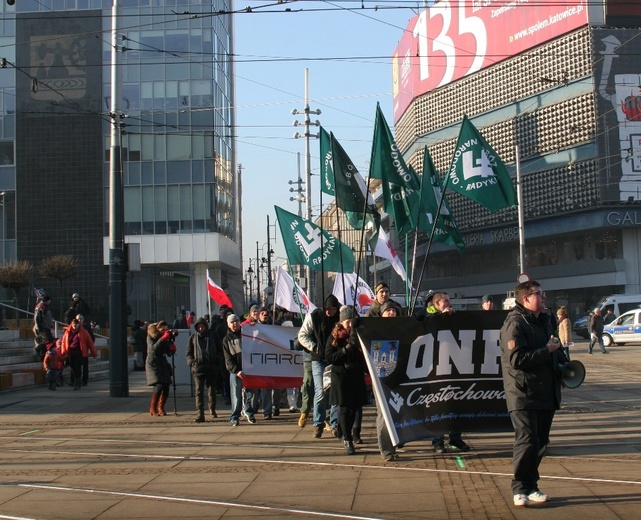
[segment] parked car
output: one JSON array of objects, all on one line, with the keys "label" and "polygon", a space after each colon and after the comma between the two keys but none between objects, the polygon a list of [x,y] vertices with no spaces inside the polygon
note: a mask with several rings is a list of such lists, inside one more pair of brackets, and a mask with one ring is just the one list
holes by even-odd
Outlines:
[{"label": "parked car", "polygon": [[574,333],[581,337],[585,339],[589,339],[589,333],[588,328],[589,316],[586,316],[579,318],[575,321],[573,325],[573,329]]},{"label": "parked car", "polygon": [[603,342],[606,348],[612,346],[613,344],[620,345],[630,342],[641,342],[641,309],[636,309],[625,313],[604,327]]}]

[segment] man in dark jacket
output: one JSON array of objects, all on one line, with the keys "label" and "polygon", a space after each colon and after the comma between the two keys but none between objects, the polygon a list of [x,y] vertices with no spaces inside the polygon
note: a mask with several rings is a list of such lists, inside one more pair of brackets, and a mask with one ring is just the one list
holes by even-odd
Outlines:
[{"label": "man in dark jacket", "polygon": [[548,501],[549,497],[538,490],[539,475],[538,468],[549,440],[549,434],[555,412],[560,406],[561,366],[568,361],[562,352],[560,339],[554,337],[549,315],[545,312],[545,294],[537,281],[527,281],[518,285],[515,290],[516,304],[505,320],[500,335],[502,371],[507,404],[515,432],[513,452],[513,465],[514,473],[512,484],[515,506],[521,506]]},{"label": "man in dark jacket", "polygon": [[71,302],[65,312],[64,317],[65,322],[69,324],[78,314],[82,314],[86,319],[90,310],[88,305],[83,298],[80,297],[79,293],[73,293]]},{"label": "man in dark jacket", "polygon": [[[241,412],[243,405],[243,387],[242,382],[244,375],[242,368],[242,338],[240,320],[238,316],[234,314],[230,314],[227,318],[228,332],[222,343],[226,367],[230,375],[231,410],[230,419],[232,426],[238,426]],[[257,390],[245,389],[245,412],[248,422],[255,425],[256,421],[254,415],[256,411],[255,406],[257,399]]]},{"label": "man in dark jacket", "polygon": [[218,359],[218,354],[215,337],[203,318],[199,318],[195,323],[195,333],[190,336],[187,344],[186,355],[187,363],[191,369],[194,380],[195,402],[198,415],[194,422],[201,423],[205,421],[204,412],[204,392],[207,388],[210,415],[216,419],[216,379]]},{"label": "man in dark jacket", "polygon": [[[316,309],[307,315],[298,335],[298,341],[311,356],[311,365],[314,384],[314,410],[313,414],[314,426],[314,438],[321,438],[326,418],[327,397],[323,387],[323,374],[327,364],[324,353],[327,340],[331,335],[333,329],[339,318],[338,312],[340,304],[334,295],[329,295],[325,300],[323,309]],[[330,423],[335,437],[338,432],[338,406],[332,412]]]},{"label": "man in dark jacket", "polygon": [[592,316],[590,317],[589,322],[590,341],[588,349],[588,353],[591,354],[594,346],[598,342],[600,349],[603,354],[607,354],[609,352],[605,349],[602,337],[604,329],[604,321],[599,308],[596,308]]}]

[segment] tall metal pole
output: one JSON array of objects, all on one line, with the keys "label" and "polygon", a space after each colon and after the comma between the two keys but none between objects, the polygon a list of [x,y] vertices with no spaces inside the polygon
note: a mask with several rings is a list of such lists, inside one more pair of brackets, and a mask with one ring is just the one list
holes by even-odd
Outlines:
[{"label": "tall metal pole", "polygon": [[120,98],[121,77],[120,54],[117,25],[118,19],[118,0],[113,0],[112,8],[111,61],[111,134],[109,188],[109,313],[110,359],[109,388],[111,397],[129,397],[126,334],[126,264],[124,240],[124,202],[121,157]]},{"label": "tall metal pole", "polygon": [[260,242],[256,241],[256,267],[257,289],[257,301],[259,305],[261,305],[260,290],[260,274],[259,253],[259,243]]},{"label": "tall metal pole", "polygon": [[272,280],[271,253],[270,232],[270,228],[269,215],[267,215],[267,244],[268,248],[267,253],[268,275],[268,279],[267,281],[268,287],[272,287]]},{"label": "tall metal pole", "polygon": [[525,273],[525,250],[524,227],[524,219],[523,204],[520,163],[519,147],[516,144],[515,149],[516,171],[517,188],[518,220],[519,242],[519,264],[520,273]]},{"label": "tall metal pole", "polygon": [[[312,218],[311,201],[311,172],[310,139],[310,118],[309,95],[309,69],[305,68],[305,96],[304,105],[305,118],[304,122],[305,126],[305,162],[306,184],[306,219],[311,222]],[[306,267],[306,290],[308,295],[311,296],[311,270],[308,264]]]}]

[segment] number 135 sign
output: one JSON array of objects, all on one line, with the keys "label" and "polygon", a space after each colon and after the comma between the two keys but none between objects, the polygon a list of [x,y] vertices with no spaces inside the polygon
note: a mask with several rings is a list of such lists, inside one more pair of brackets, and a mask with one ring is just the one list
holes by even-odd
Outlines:
[{"label": "number 135 sign", "polygon": [[414,98],[418,96],[494,64],[586,24],[588,20],[587,0],[509,0],[442,0],[411,19],[393,55],[394,120],[398,120]]}]

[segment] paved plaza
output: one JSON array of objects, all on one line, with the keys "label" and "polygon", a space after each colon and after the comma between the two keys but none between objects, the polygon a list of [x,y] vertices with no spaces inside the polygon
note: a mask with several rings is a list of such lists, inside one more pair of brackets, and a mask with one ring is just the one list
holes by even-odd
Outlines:
[{"label": "paved plaza", "polygon": [[54,392],[43,387],[0,393],[0,518],[51,519],[206,519],[260,517],[283,518],[492,519],[544,519],[583,520],[638,519],[641,514],[641,344],[612,348],[610,355],[587,355],[587,343],[576,346],[572,357],[585,363],[588,378],[579,389],[564,391],[564,406],[555,418],[549,451],[541,466],[540,490],[554,497],[550,503],[525,509],[513,507],[510,487],[512,432],[496,434],[463,434],[473,451],[435,455],[428,441],[412,443],[400,450],[401,459],[385,463],[377,451],[374,427],[375,409],[371,405],[365,409],[363,441],[354,457],[345,455],[342,445],[326,431],[322,439],[313,439],[311,424],[302,429],[297,426],[298,415],[284,411],[272,420],[232,427],[228,421],[228,407],[219,407],[219,418],[195,425],[193,400],[183,386],[176,400],[177,415],[170,395],[167,417],[150,417],[147,411],[151,393],[141,372],[130,373],[130,397],[110,399],[108,381],[93,382],[77,393],[67,386]]}]

